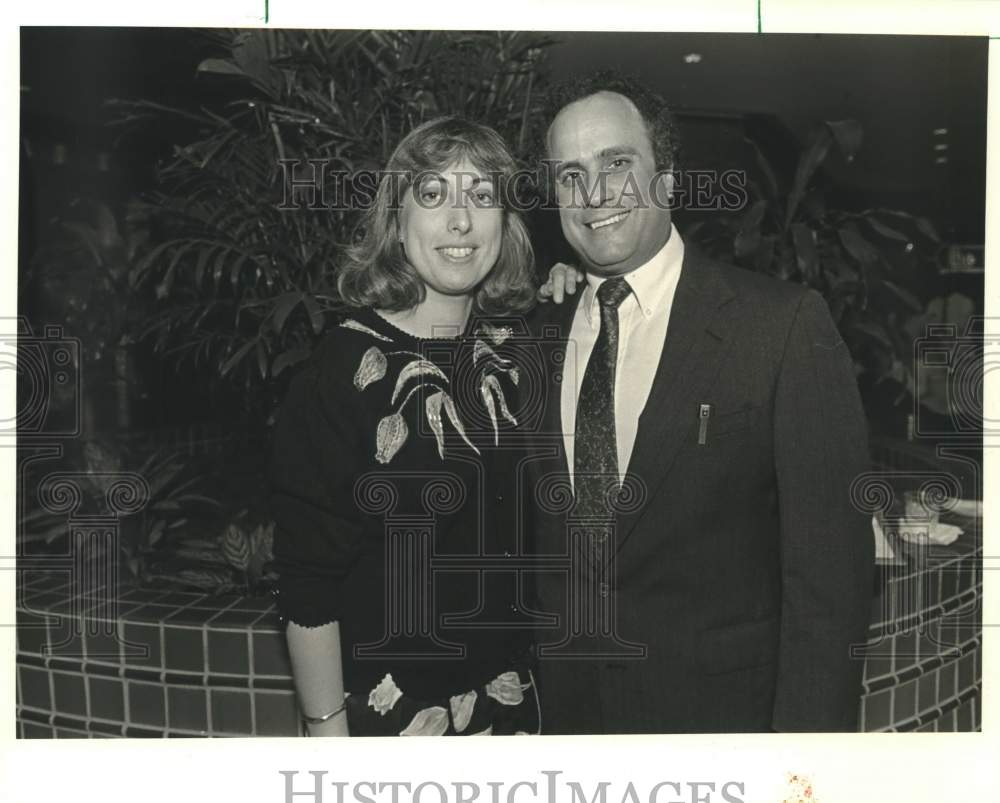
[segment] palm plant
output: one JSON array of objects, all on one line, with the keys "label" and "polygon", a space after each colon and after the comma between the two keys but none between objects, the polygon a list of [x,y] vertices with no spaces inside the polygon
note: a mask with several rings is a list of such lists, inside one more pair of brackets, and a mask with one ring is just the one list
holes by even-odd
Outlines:
[{"label": "palm plant", "polygon": [[857,362],[859,372],[874,372],[873,382],[891,374],[902,384],[907,384],[913,339],[903,326],[908,317],[923,312],[923,304],[910,289],[915,269],[934,260],[941,241],[929,220],[898,210],[875,208],[853,211],[831,204],[820,171],[833,150],[850,163],[862,144],[862,128],[856,120],[826,122],[815,130],[799,154],[792,174],[783,176],[753,140],[745,141],[754,167],[748,185],[752,202],[740,216],[726,215],[686,228],[707,251],[751,269],[811,286],[827,298],[832,313]]},{"label": "palm plant", "polygon": [[457,113],[493,126],[522,153],[532,134],[547,38],[538,34],[509,32],[303,31],[257,30],[218,34],[213,42],[224,55],[202,61],[198,73],[216,82],[227,98],[196,110],[165,107],[149,101],[116,101],[117,123],[131,130],[142,123],[179,124],[181,133],[171,156],[161,165],[158,190],[145,201],[158,230],[157,243],[131,269],[130,280],[136,291],[154,294],[158,302],[141,335],[152,337],[158,350],[213,367],[217,376],[234,378],[268,394],[267,409],[278,391],[268,381],[307,357],[326,324],[325,313],[337,304],[334,271],[343,248],[350,242],[356,219],[351,197],[339,199],[336,208],[280,210],[286,185],[281,160],[321,159],[349,174],[380,168],[399,139],[415,125],[438,114]]}]

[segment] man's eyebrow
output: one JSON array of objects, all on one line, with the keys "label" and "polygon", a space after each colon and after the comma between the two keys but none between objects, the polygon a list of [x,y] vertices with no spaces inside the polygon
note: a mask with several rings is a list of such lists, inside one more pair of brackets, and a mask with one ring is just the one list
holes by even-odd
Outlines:
[{"label": "man's eyebrow", "polygon": [[636,156],[640,155],[639,150],[632,146],[622,145],[608,147],[603,149],[597,153],[597,157],[602,160],[615,156],[629,155]]}]

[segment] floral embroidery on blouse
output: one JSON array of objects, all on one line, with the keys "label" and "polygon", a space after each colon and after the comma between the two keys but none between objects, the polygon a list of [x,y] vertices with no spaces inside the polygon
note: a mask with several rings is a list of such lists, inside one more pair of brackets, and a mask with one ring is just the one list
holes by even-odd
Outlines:
[{"label": "floral embroidery on blouse", "polygon": [[[440,706],[432,706],[419,710],[399,736],[440,736],[447,732],[449,725],[449,717],[456,733],[464,732],[472,718],[478,696],[477,691],[473,690],[463,694],[452,696],[449,700],[449,710]],[[509,671],[503,673],[485,686],[486,695],[506,706],[516,706],[524,701],[523,691],[531,687],[531,682],[522,684],[517,672]],[[395,683],[391,675],[387,673],[369,695],[368,705],[384,717],[405,694]],[[469,735],[492,735],[491,725],[484,730]],[[522,731],[518,731],[518,735],[529,735]]]},{"label": "floral embroidery on blouse", "polygon": [[[402,413],[414,393],[422,387],[436,390],[425,399],[424,414],[435,437],[440,458],[444,458],[444,436],[442,409],[452,426],[470,448],[478,454],[479,450],[469,439],[452,397],[450,380],[439,367],[418,353],[405,350],[383,351],[383,347],[370,346],[363,355],[354,376],[353,384],[359,393],[387,376],[390,357],[401,356],[409,358],[397,374],[390,402],[394,409],[380,420],[376,432],[376,460],[382,464],[389,463],[407,441],[409,430]],[[495,445],[499,445],[499,415],[515,427],[518,422],[510,411],[497,374],[505,372],[516,386],[520,378],[518,369],[511,360],[499,356],[491,346],[499,346],[513,335],[511,327],[498,327],[482,324],[477,330],[473,350],[473,365],[482,366],[479,387],[480,396],[492,422]],[[341,322],[342,327],[369,334],[384,342],[393,343],[391,339],[352,319]]]}]

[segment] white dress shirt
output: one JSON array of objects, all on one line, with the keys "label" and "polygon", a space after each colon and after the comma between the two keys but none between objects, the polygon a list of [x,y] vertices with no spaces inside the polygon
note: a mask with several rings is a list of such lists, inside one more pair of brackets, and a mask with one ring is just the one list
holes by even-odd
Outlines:
[{"label": "white dress shirt", "polygon": [[[624,276],[632,291],[618,308],[619,336],[615,386],[615,423],[619,473],[624,478],[632,454],[640,416],[647,400],[661,356],[673,301],[682,266],[684,245],[675,227],[671,223],[671,233],[664,247],[647,262]],[[561,388],[561,409],[565,451],[571,480],[574,473],[574,445],[577,402],[587,364],[600,330],[601,318],[597,290],[605,278],[589,274],[572,322],[566,356],[566,369]]]}]

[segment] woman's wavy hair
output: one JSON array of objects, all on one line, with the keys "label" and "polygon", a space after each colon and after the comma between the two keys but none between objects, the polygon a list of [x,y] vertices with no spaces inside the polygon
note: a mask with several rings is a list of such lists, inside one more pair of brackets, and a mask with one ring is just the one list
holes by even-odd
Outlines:
[{"label": "woman's wavy hair", "polygon": [[411,190],[413,179],[426,172],[440,172],[465,158],[477,169],[492,177],[499,201],[504,208],[501,247],[497,263],[475,291],[474,306],[476,312],[491,315],[528,311],[535,302],[534,256],[527,230],[519,212],[511,206],[512,177],[519,167],[500,135],[491,128],[458,117],[450,116],[433,119],[418,126],[401,141],[391,156],[378,184],[374,201],[365,211],[359,225],[359,238],[348,249],[338,276],[338,290],[342,300],[348,304],[397,311],[411,308],[423,300],[426,292],[423,282],[406,260],[400,240],[398,216],[406,193]]}]

